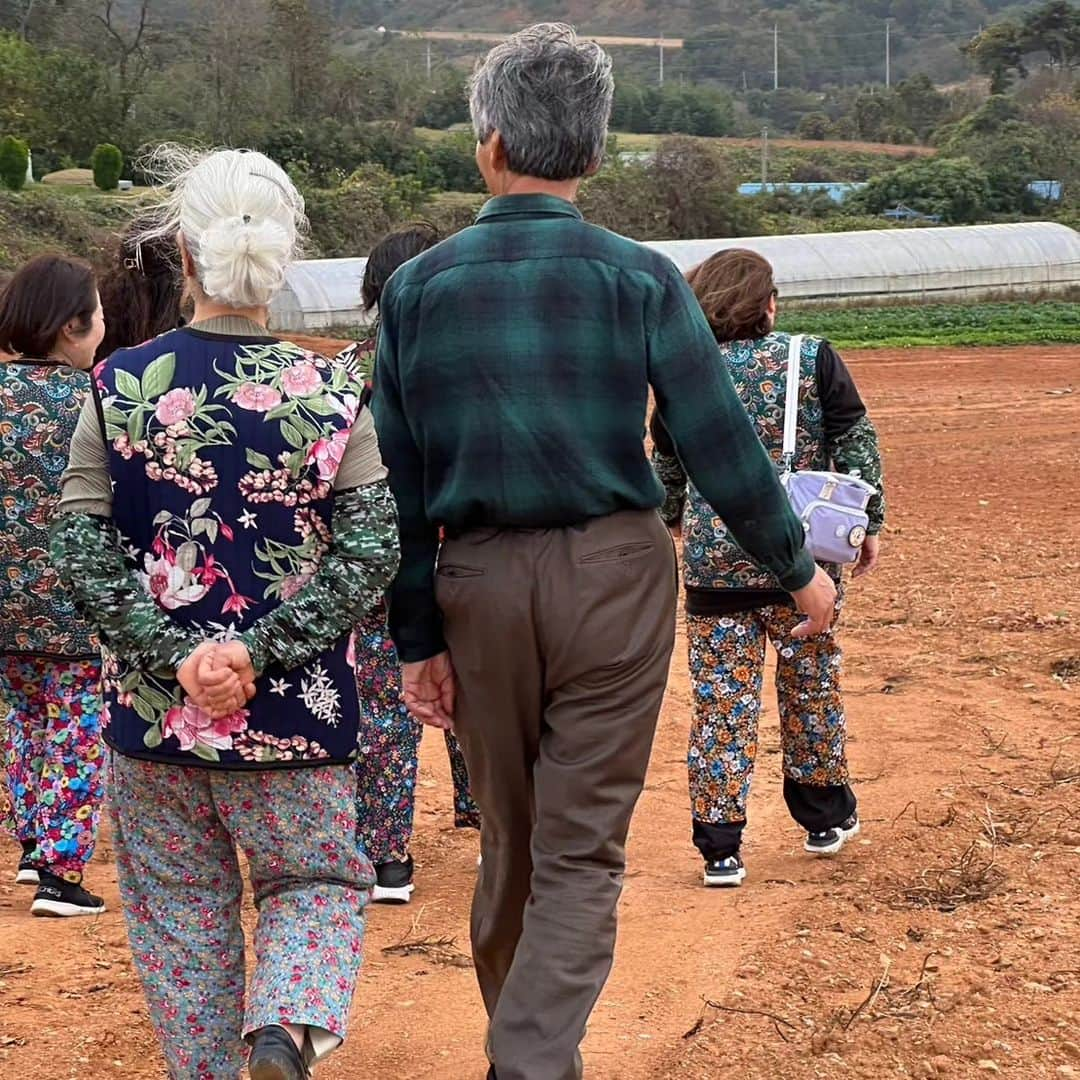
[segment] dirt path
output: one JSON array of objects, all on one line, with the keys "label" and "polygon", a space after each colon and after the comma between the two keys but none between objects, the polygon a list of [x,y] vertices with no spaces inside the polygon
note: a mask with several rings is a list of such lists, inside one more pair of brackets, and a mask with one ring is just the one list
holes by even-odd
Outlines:
[{"label": "dirt path", "polygon": [[[1080,502],[1073,473],[1080,450],[1080,348],[870,352],[850,358],[884,436],[892,521],[882,572],[852,594],[846,619],[852,764],[866,826],[863,838],[834,862],[808,861],[780,800],[775,713],[767,710],[746,855],[751,878],[737,893],[705,892],[689,838],[683,757],[689,703],[684,650],[678,647],[646,792],[635,820],[615,971],[593,1019],[584,1053],[593,1080],[884,1076],[1061,1078],[1080,1075],[1080,716]],[[425,742],[416,846],[419,888],[412,907],[373,911],[366,970],[355,1002],[352,1041],[320,1074],[325,1080],[393,1077],[458,1080],[483,1077],[481,1010],[471,971],[426,955],[386,955],[382,949],[405,940],[452,937],[467,952],[467,908],[475,869],[476,837],[450,828],[448,770],[437,739]],[[159,1061],[126,949],[107,841],[92,877],[113,907],[95,926],[43,923],[28,917],[26,892],[0,884],[0,1077],[162,1077]]]}]

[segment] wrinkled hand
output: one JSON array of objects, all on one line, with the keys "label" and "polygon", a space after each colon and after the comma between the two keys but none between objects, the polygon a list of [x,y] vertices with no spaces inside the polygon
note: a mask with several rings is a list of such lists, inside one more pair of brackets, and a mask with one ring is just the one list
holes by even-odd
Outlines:
[{"label": "wrinkled hand", "polygon": [[803,639],[823,633],[831,627],[834,619],[837,593],[835,585],[826,572],[819,566],[814,577],[808,585],[792,593],[798,609],[808,618],[796,627],[792,636],[797,639]]},{"label": "wrinkled hand", "polygon": [[452,730],[456,685],[456,680],[449,653],[445,651],[425,661],[402,664],[404,699],[406,707],[420,721],[431,726],[445,730]]},{"label": "wrinkled hand", "polygon": [[231,642],[225,645],[214,642],[203,642],[177,669],[177,679],[193,702],[216,719],[236,711],[255,695],[255,674],[246,648],[241,642]]},{"label": "wrinkled hand", "polygon": [[880,537],[876,535],[867,535],[861,549],[860,557],[853,573],[853,577],[856,578],[873,572],[878,564],[880,553]]}]

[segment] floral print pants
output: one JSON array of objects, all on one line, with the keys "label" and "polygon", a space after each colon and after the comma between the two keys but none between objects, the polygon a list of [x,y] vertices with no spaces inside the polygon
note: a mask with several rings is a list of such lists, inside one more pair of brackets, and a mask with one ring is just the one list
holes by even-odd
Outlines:
[{"label": "floral print pants", "polygon": [[102,794],[102,769],[100,663],[51,659],[10,655],[0,657],[0,697],[7,706],[4,746],[4,762],[11,805],[11,826],[32,864],[73,882],[81,881],[84,868],[94,851]]},{"label": "floral print pants", "polygon": [[[315,1045],[344,1039],[352,995],[361,967],[365,909],[375,877],[370,863],[355,847],[355,794],[352,770],[343,766],[261,771],[211,770],[141,761],[111,753],[109,769],[110,809],[113,823],[119,882],[131,949],[172,1080],[236,1080],[247,1056],[243,1036],[269,1024],[307,1025]],[[242,880],[237,850],[245,855],[258,917],[254,931],[254,966],[245,998],[245,940],[241,922]]]},{"label": "floral print pants", "polygon": [[[400,664],[386,625],[384,608],[378,607],[356,628],[355,641],[357,687],[360,700],[361,718],[356,765],[357,841],[375,865],[407,858],[413,828],[419,745],[424,726],[410,715],[403,702]],[[449,732],[445,733],[454,790],[454,822],[458,828],[480,828],[480,813],[470,793],[466,763],[455,736]]]},{"label": "floral print pants", "polygon": [[848,773],[845,749],[845,717],[840,685],[842,653],[833,628],[824,634],[797,641],[791,634],[803,618],[793,607],[776,605],[727,616],[687,616],[687,624],[694,711],[688,757],[690,794],[694,821],[715,825],[744,822],[758,744],[758,732],[767,639],[772,641],[778,654],[776,681],[780,719],[784,777],[804,787],[847,787]]}]

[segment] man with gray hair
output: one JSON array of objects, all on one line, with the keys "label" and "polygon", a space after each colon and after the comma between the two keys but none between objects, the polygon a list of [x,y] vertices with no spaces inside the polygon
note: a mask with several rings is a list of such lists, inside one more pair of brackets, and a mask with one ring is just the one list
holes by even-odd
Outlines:
[{"label": "man with gray hair", "polygon": [[458,732],[484,819],[481,867],[473,906],[472,939],[477,974],[490,1022],[487,1052],[498,1080],[576,1080],[582,1068],[578,1047],[611,965],[629,822],[642,788],[674,640],[676,565],[670,539],[656,512],[665,495],[645,456],[642,438],[650,388],[688,474],[750,554],[771,568],[808,618],[803,636],[826,629],[833,615],[834,588],[803,548],[803,531],[742,408],[696,300],[672,263],[647,248],[585,223],[573,204],[580,182],[601,164],[614,88],[608,54],[559,23],[526,29],[492,50],[473,77],[471,100],[478,164],[492,195],[476,224],[411,261],[392,277],[382,297],[374,408],[382,452],[399,508],[403,562],[391,596],[391,629],[403,662],[407,704],[418,718]]}]

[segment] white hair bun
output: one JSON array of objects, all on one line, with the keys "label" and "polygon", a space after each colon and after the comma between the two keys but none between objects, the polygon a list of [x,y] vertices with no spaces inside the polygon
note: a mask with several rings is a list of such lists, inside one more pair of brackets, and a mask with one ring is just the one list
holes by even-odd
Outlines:
[{"label": "white hair bun", "polygon": [[265,306],[284,283],[286,268],[297,256],[305,226],[304,200],[285,171],[260,152],[229,149],[207,151],[166,144],[157,148],[143,164],[163,189],[164,198],[155,204],[137,238],[141,241],[178,234],[195,263],[199,285],[209,299],[237,308]]},{"label": "white hair bun", "polygon": [[246,215],[219,219],[210,223],[199,238],[197,259],[202,285],[208,297],[232,307],[254,307],[266,305],[283,284],[286,268],[293,254],[294,238],[281,224],[269,218],[256,219]]}]

